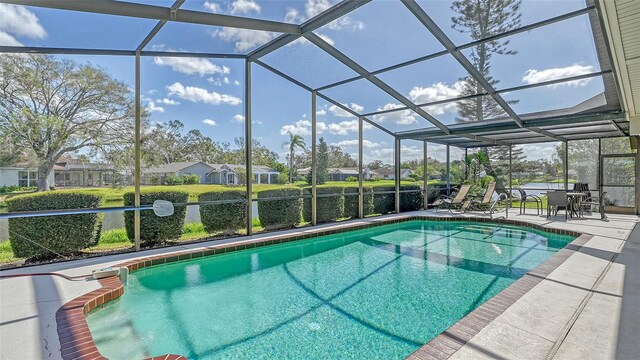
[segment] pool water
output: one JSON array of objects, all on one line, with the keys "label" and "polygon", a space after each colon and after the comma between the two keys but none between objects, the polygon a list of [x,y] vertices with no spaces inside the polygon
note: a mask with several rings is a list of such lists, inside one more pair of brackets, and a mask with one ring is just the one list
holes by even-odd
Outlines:
[{"label": "pool water", "polygon": [[573,237],[547,233],[522,227],[470,222],[408,221],[288,243],[142,269],[131,274],[123,296],[89,314],[87,321],[101,354],[111,359],[135,359],[172,353],[186,356],[190,359],[337,359],[352,358],[401,359],[432,339],[474,309],[565,246]]}]

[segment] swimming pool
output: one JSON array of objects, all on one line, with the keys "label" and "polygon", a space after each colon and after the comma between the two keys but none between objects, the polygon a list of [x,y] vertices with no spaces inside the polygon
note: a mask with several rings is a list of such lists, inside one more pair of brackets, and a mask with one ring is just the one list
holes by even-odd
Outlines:
[{"label": "swimming pool", "polygon": [[295,358],[318,359],[355,358],[404,358],[569,243],[574,237],[543,232],[528,228],[488,223],[454,221],[446,222],[417,220],[385,225],[282,244],[145,268],[131,274],[124,295],[89,314],[87,321],[100,352],[110,359],[134,359],[171,353],[184,355],[190,359],[223,358]]}]

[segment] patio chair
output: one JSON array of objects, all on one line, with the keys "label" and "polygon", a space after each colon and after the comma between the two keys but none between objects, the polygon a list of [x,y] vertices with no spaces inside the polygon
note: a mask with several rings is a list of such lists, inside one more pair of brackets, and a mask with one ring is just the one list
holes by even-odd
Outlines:
[{"label": "patio chair", "polygon": [[608,218],[607,217],[604,212],[604,202],[607,192],[603,192],[599,197],[591,196],[582,201],[581,205],[584,207],[588,207],[589,211],[590,211],[592,206],[597,206],[600,214],[601,216],[601,220],[605,220]]},{"label": "patio chair", "polygon": [[458,192],[455,197],[443,195],[436,199],[431,205],[436,208],[436,213],[439,208],[443,206],[447,206],[449,211],[451,212],[452,208],[456,206],[462,206],[464,203],[471,186],[470,184],[463,184]]},{"label": "patio chair", "polygon": [[565,219],[568,219],[568,212],[569,214],[567,191],[565,190],[559,190],[557,191],[549,191],[547,194],[547,218],[550,218],[552,211],[556,216],[559,210],[565,210]]},{"label": "patio chair", "polygon": [[536,203],[537,216],[538,214],[539,216],[542,209],[542,202],[541,198],[536,195],[528,194],[527,194],[525,190],[518,188],[520,189],[515,189],[519,192],[520,196],[520,214],[526,214],[526,204],[529,203]]},{"label": "patio chair", "polygon": [[493,193],[495,192],[496,182],[489,182],[482,198],[474,198],[469,201],[468,210],[478,210],[482,211],[486,213],[490,207],[492,203]]}]

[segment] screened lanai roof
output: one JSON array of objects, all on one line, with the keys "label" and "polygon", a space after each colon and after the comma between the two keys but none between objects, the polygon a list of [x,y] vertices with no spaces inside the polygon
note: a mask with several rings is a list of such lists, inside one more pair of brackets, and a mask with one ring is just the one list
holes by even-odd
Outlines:
[{"label": "screened lanai roof", "polygon": [[[265,11],[238,16],[232,8],[225,11],[220,2],[200,0],[151,0],[131,2],[112,1],[0,0],[38,10],[42,21],[47,22],[47,14],[65,12],[63,36],[29,41],[22,46],[4,43],[0,52],[92,55],[171,56],[244,59],[279,75],[377,128],[402,139],[424,140],[461,147],[472,147],[624,136],[629,135],[629,127],[623,111],[597,4],[593,0],[561,2],[523,1],[517,26],[495,26],[495,31],[484,37],[457,29],[453,23],[452,1],[400,0],[345,0],[326,7],[329,1],[315,1],[319,8],[299,12],[292,7],[285,14],[270,10],[269,2],[252,1],[248,6],[261,6]],[[479,65],[478,56],[488,45],[509,44],[510,56],[494,57],[489,71]],[[363,27],[355,19],[365,17],[370,20],[362,31],[347,32],[347,41],[336,43],[327,35],[338,28]],[[228,36],[239,34],[252,41],[225,42],[212,40],[205,34],[213,32]],[[115,26],[127,28],[127,37],[112,37],[108,30]],[[436,95],[418,91],[421,84],[433,84],[432,88],[443,87]],[[571,43],[563,43],[561,34],[569,28],[572,33]],[[442,110],[451,107],[466,109],[465,113]],[[279,6],[300,4],[296,1],[283,2]],[[305,46],[288,46],[294,42],[305,42]],[[363,104],[355,108],[347,104]]]}]

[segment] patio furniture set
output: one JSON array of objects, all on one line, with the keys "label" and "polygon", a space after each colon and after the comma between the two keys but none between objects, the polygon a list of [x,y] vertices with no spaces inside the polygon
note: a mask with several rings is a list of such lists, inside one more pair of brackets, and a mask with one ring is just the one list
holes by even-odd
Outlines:
[{"label": "patio furniture set", "polygon": [[[495,182],[489,182],[482,198],[469,196],[471,184],[463,184],[455,195],[443,195],[437,198],[431,205],[437,211],[442,208],[446,208],[450,212],[457,208],[460,212],[475,211],[482,211],[491,215],[499,210],[499,203],[519,201],[519,214],[526,214],[527,204],[534,203],[538,215],[542,215],[543,201],[540,196],[526,193],[525,189],[512,189],[518,193],[519,197],[515,199],[509,190],[502,188],[496,188]],[[558,215],[559,211],[564,210],[566,220],[570,217],[583,218],[585,213],[591,213],[593,206],[597,208],[602,220],[608,219],[604,212],[604,200],[607,193],[603,192],[600,196],[593,196],[587,183],[575,183],[572,191],[562,190],[551,190],[543,194],[547,196],[547,218]],[[498,195],[497,199],[492,198],[495,191]]]}]

